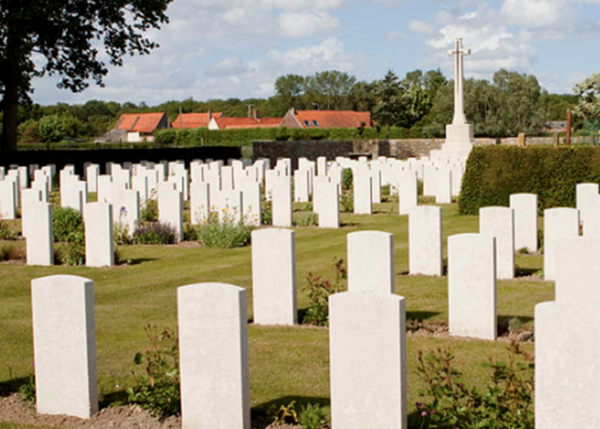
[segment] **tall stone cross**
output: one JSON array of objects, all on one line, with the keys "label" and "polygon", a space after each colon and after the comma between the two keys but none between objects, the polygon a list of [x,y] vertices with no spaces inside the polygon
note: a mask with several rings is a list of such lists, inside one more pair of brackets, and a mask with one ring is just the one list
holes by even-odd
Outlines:
[{"label": "tall stone cross", "polygon": [[464,77],[463,56],[472,54],[470,49],[463,49],[462,42],[462,38],[457,38],[455,44],[455,49],[448,51],[448,56],[455,56],[455,71],[454,94],[454,115],[452,125],[460,124],[467,124],[466,117],[464,111]]}]

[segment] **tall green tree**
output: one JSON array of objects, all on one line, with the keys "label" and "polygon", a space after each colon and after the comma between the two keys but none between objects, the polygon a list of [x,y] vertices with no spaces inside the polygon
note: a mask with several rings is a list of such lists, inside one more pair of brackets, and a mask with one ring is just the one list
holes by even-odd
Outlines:
[{"label": "tall green tree", "polygon": [[[32,78],[48,74],[61,76],[58,87],[80,92],[89,86],[89,80],[101,85],[108,72],[108,65],[100,58],[97,43],[102,44],[111,65],[122,66],[124,56],[135,54],[147,54],[158,45],[143,35],[150,28],[160,28],[161,24],[168,22],[166,11],[170,0],[0,0],[0,92],[2,96],[3,128],[0,149],[7,150],[17,149],[18,103],[29,99]],[[34,53],[43,60],[41,65],[33,60]]]},{"label": "tall green tree", "polygon": [[574,87],[574,92],[579,98],[577,105],[575,108],[576,113],[591,121],[600,122],[600,73],[596,73],[586,79]]},{"label": "tall green tree", "polygon": [[377,100],[372,113],[374,118],[379,124],[387,127],[387,137],[389,138],[391,126],[397,122],[402,113],[403,107],[402,95],[403,89],[396,74],[390,69],[383,79],[374,84],[374,92]]}]

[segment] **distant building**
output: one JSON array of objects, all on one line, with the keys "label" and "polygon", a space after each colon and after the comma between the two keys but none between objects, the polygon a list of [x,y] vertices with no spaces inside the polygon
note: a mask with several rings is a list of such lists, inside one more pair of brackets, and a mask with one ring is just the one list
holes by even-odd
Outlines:
[{"label": "distant building", "polygon": [[237,118],[219,117],[213,117],[209,123],[208,128],[210,130],[242,129],[257,128],[274,128],[279,127],[282,120],[282,118],[275,118],[269,117],[261,118],[257,110],[252,117]]},{"label": "distant building", "polygon": [[281,122],[281,127],[310,129],[313,128],[357,128],[361,126],[371,127],[371,116],[369,112],[343,111],[307,110],[296,110],[292,107],[286,114]]},{"label": "distant building", "polygon": [[183,113],[179,114],[177,118],[172,122],[172,127],[176,129],[187,129],[204,128],[208,128],[210,121],[213,117],[219,118],[223,116],[222,112],[218,112],[212,113],[210,110],[206,113]]},{"label": "distant building", "polygon": [[546,123],[542,130],[543,132],[550,133],[557,133],[566,132],[567,130],[567,121],[551,121]]},{"label": "distant building", "polygon": [[146,141],[150,142],[154,141],[153,132],[159,129],[170,128],[171,124],[166,114],[161,112],[159,113],[145,113],[123,114],[120,118],[114,129],[96,140],[96,142],[119,141],[124,141],[134,143]]}]

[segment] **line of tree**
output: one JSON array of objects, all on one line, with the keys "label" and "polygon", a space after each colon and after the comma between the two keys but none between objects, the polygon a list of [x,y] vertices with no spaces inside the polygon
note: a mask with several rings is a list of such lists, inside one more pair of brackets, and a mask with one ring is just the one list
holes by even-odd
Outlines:
[{"label": "line of tree", "polygon": [[[301,110],[323,109],[369,111],[377,125],[388,130],[393,126],[410,130],[410,135],[418,137],[444,137],[445,124],[451,123],[453,110],[453,84],[438,70],[415,70],[408,73],[401,79],[391,70],[381,79],[370,82],[358,81],[354,76],[338,71],[320,72],[310,76],[290,75],[280,76],[275,83],[275,95],[267,99],[236,99],[197,101],[191,98],[181,101],[170,101],[154,106],[144,104],[106,102],[93,100],[81,105],[58,104],[49,106],[27,103],[19,106],[18,139],[22,143],[51,142],[67,139],[90,140],[113,128],[122,113],[166,112],[173,122],[179,113],[208,112],[221,112],[228,117],[244,117],[250,107],[258,110],[262,116],[281,117],[292,107]],[[514,136],[520,132],[538,136],[549,121],[566,119],[567,111],[577,109],[579,101],[586,100],[587,109],[580,109],[580,118],[598,116],[594,102],[594,86],[589,84],[577,94],[568,95],[550,94],[543,90],[534,76],[501,69],[495,73],[491,81],[467,79],[465,83],[465,104],[467,119],[474,124],[476,136],[495,137]]]}]

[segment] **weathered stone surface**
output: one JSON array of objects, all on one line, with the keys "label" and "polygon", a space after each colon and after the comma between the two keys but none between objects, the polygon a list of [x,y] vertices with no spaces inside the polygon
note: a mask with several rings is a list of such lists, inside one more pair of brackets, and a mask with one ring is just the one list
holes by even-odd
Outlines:
[{"label": "weathered stone surface", "polygon": [[87,419],[98,410],[97,374],[93,284],[91,280],[75,276],[57,275],[33,280],[31,288],[33,325],[36,395],[37,412],[43,414],[64,414]]},{"label": "weathered stone surface", "polygon": [[347,292],[330,296],[330,362],[332,427],[339,429],[358,429],[407,428],[407,410],[406,387],[407,382],[405,326],[405,302],[403,297],[387,293],[363,292]]},{"label": "weathered stone surface", "polygon": [[178,314],[180,357],[182,429],[214,428],[227,429],[250,429],[250,398],[248,352],[247,311],[246,289],[225,284],[213,283],[203,283],[178,288]]},{"label": "weathered stone surface", "polygon": [[495,340],[497,336],[497,303],[495,261],[495,237],[478,234],[460,234],[448,237],[448,281],[449,313],[449,329],[451,335]]},{"label": "weathered stone surface", "polygon": [[266,325],[294,325],[297,320],[296,289],[295,233],[293,230],[271,228],[252,231],[252,266],[254,323]]}]

